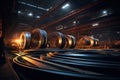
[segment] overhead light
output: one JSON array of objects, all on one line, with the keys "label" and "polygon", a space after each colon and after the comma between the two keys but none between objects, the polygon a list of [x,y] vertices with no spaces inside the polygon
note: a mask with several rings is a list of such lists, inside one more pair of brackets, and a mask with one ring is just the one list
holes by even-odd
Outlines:
[{"label": "overhead light", "polygon": [[102,14],[103,12],[103,14],[107,14],[107,10],[103,10]]},{"label": "overhead light", "polygon": [[36,16],[36,18],[40,18],[40,16]]},{"label": "overhead light", "polygon": [[51,9],[46,9],[46,11],[49,11]]},{"label": "overhead light", "polygon": [[99,23],[95,23],[91,25],[94,26],[92,27],[97,26],[99,25]]},{"label": "overhead light", "polygon": [[74,21],[73,20],[73,24],[76,24],[78,22]]},{"label": "overhead light", "polygon": [[117,34],[120,34],[120,31],[118,31]]},{"label": "overhead light", "polygon": [[108,15],[108,11],[107,10],[103,10],[102,12],[102,16],[107,16]]},{"label": "overhead light", "polygon": [[28,13],[28,16],[33,16],[33,14],[32,13]]},{"label": "overhead light", "polygon": [[62,9],[64,9],[70,6],[67,2],[66,4],[62,6]]},{"label": "overhead light", "polygon": [[21,12],[22,11],[18,11],[19,15]]}]

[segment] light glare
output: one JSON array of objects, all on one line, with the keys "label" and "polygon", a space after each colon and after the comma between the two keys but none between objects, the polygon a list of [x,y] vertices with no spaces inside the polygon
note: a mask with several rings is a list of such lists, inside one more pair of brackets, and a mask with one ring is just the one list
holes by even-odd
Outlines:
[{"label": "light glare", "polygon": [[98,26],[99,24],[100,23],[96,23],[92,24],[92,26]]},{"label": "light glare", "polygon": [[70,6],[68,3],[64,5],[63,5],[62,9],[64,9]]},{"label": "light glare", "polygon": [[103,14],[107,14],[107,11],[105,10],[104,9]]},{"label": "light glare", "polygon": [[18,11],[19,15],[21,12],[22,11]]},{"label": "light glare", "polygon": [[40,18],[40,16],[36,16],[36,18]]},{"label": "light glare", "polygon": [[33,14],[31,13],[29,13],[28,16],[33,16]]}]

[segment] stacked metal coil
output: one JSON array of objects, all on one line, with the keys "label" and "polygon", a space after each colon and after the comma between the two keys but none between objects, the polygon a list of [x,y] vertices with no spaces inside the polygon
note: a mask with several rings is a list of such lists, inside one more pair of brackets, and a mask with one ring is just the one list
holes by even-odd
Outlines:
[{"label": "stacked metal coil", "polygon": [[41,48],[45,48],[47,44],[47,32],[44,30],[39,29],[35,29],[32,31],[31,38],[31,48],[37,49]]},{"label": "stacked metal coil", "polygon": [[30,47],[31,34],[30,32],[22,32],[20,36],[20,49],[29,49]]},{"label": "stacked metal coil", "polygon": [[74,36],[72,35],[67,35],[65,36],[66,40],[65,48],[74,48],[76,44],[76,40]]},{"label": "stacked metal coil", "polygon": [[64,48],[65,44],[65,38],[64,34],[63,34],[59,32],[54,32],[48,36],[48,44],[50,48]]},{"label": "stacked metal coil", "polygon": [[84,45],[91,46],[91,47],[99,45],[99,40],[90,36],[86,36],[82,37],[79,41],[79,44]]}]

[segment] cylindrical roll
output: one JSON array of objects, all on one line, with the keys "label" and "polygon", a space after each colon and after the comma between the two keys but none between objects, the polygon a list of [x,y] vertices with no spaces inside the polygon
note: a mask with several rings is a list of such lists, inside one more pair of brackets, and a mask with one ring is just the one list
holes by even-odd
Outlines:
[{"label": "cylindrical roll", "polygon": [[52,33],[50,36],[49,34],[49,39],[48,43],[50,48],[64,48],[65,44],[65,38],[64,34],[63,34],[59,32],[56,32]]},{"label": "cylindrical roll", "polygon": [[20,48],[22,49],[26,49],[30,48],[30,46],[31,34],[28,32],[22,32],[20,36]]},{"label": "cylindrical roll", "polygon": [[95,46],[99,45],[99,40],[95,38],[89,37],[90,42],[90,46]]},{"label": "cylindrical roll", "polygon": [[83,37],[79,40],[79,44],[82,45],[90,45],[90,40],[87,38]]},{"label": "cylindrical roll", "polygon": [[79,42],[79,44],[83,45],[87,45],[93,47],[91,46],[95,46],[99,45],[99,40],[95,38],[89,36],[85,36],[81,38]]},{"label": "cylindrical roll", "polygon": [[95,38],[94,39],[94,46],[98,46],[99,44],[99,40]]},{"label": "cylindrical roll", "polygon": [[66,35],[66,43],[65,48],[74,48],[76,44],[76,40],[74,36],[70,35]]},{"label": "cylindrical roll", "polygon": [[37,48],[35,49],[41,48],[45,48],[47,44],[47,32],[44,30],[39,29],[35,29],[32,31],[31,40],[31,48]]}]

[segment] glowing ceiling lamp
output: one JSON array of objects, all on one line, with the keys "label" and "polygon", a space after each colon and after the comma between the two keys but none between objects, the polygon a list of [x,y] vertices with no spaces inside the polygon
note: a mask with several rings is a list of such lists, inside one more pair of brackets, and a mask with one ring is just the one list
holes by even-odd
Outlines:
[{"label": "glowing ceiling lamp", "polygon": [[107,14],[107,10],[103,10],[102,14],[103,12],[103,14]]},{"label": "glowing ceiling lamp", "polygon": [[18,11],[19,15],[21,12],[22,11]]},{"label": "glowing ceiling lamp", "polygon": [[33,14],[32,13],[28,13],[28,16],[33,16]]},{"label": "glowing ceiling lamp", "polygon": [[36,16],[36,18],[40,18],[40,16]]},{"label": "glowing ceiling lamp", "polygon": [[70,4],[66,3],[66,4],[62,6],[62,9],[64,9],[70,6]]},{"label": "glowing ceiling lamp", "polygon": [[99,26],[99,23],[95,23],[91,25],[94,27],[95,26]]}]

